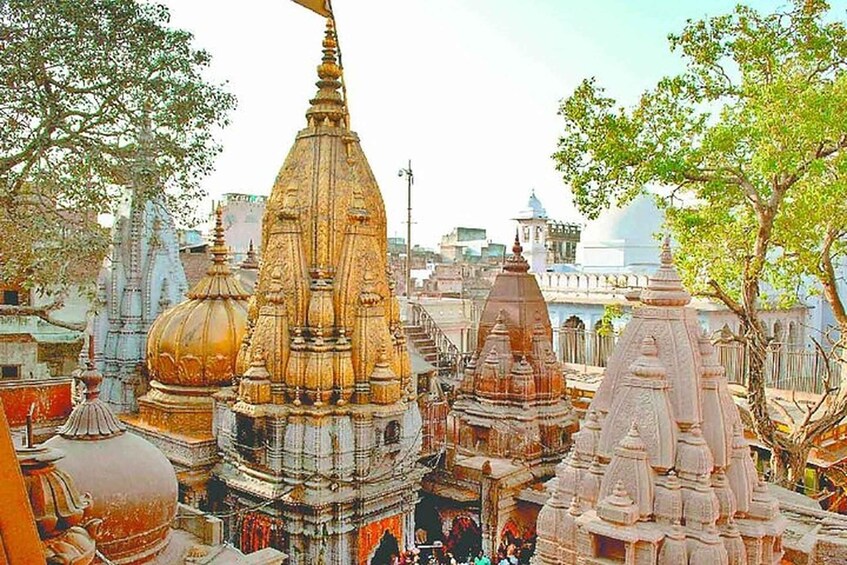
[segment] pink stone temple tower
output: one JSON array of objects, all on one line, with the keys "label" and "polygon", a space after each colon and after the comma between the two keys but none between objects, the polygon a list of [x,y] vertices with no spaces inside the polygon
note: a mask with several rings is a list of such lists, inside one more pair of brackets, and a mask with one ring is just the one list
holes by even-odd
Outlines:
[{"label": "pink stone temple tower", "polygon": [[691,298],[680,282],[667,239],[661,255],[661,266],[651,278],[609,362],[603,382],[591,404],[581,431],[576,436],[573,450],[557,468],[552,495],[541,511],[537,523],[538,539],[535,561],[536,565],[622,563],[629,565],[774,565],[781,562],[784,521],[777,503],[757,474],[741,424],[739,413],[730,395],[725,374],[707,337],[702,334],[694,310],[686,307]]}]

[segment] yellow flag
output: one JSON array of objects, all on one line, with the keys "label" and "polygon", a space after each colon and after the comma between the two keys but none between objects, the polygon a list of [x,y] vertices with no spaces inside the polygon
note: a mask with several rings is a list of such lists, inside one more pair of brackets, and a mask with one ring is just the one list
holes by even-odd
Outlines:
[{"label": "yellow flag", "polygon": [[331,17],[331,11],[329,5],[329,0],[293,0],[294,2],[303,6],[313,11],[322,16],[327,17]]}]

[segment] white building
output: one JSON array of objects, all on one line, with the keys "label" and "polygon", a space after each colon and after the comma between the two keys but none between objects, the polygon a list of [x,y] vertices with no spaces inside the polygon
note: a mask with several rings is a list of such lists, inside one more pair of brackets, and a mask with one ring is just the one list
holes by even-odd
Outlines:
[{"label": "white building", "polygon": [[[627,206],[610,210],[585,227],[577,247],[575,263],[550,265],[534,270],[547,304],[554,330],[554,346],[560,359],[567,362],[602,366],[614,343],[614,336],[599,332],[606,308],[613,305],[619,306],[623,314],[613,322],[614,328],[619,329],[628,322],[631,304],[626,295],[632,298],[647,285],[648,274],[654,272],[659,265],[660,243],[663,215],[649,196],[640,196]],[[813,322],[826,321],[819,304],[808,304],[786,309],[763,311],[761,317],[767,332],[777,340],[797,347],[807,344]],[[698,310],[702,327],[711,334],[720,331],[725,327],[734,332],[739,330],[739,319],[722,304],[709,300],[695,298],[690,305]],[[544,209],[534,194],[530,200],[539,211]]]}]

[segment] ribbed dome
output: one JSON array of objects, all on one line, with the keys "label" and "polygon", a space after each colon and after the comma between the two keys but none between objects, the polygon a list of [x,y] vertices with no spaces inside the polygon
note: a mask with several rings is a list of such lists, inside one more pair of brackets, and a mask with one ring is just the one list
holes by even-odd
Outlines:
[{"label": "ribbed dome", "polygon": [[80,492],[90,494],[92,503],[87,516],[94,519],[100,519],[104,522],[97,535],[97,549],[114,563],[139,564],[149,562],[164,550],[170,539],[170,525],[176,513],[177,501],[177,484],[175,472],[171,464],[157,448],[145,440],[131,433],[126,432],[105,403],[99,399],[101,375],[91,368],[81,376],[86,386],[86,400],[75,408],[68,421],[59,431],[58,435],[45,442],[45,446],[60,449],[66,457],[55,462],[56,468],[70,476]]},{"label": "ribbed dome", "polygon": [[536,196],[533,189],[527,204],[527,207],[518,213],[517,219],[547,219],[547,213],[541,202]]},{"label": "ribbed dome", "polygon": [[221,209],[216,210],[215,240],[211,251],[213,259],[206,276],[198,282],[188,294],[187,300],[161,314],[150,327],[147,345],[147,362],[151,379],[163,384],[187,386],[212,386],[229,384],[234,373],[237,353],[246,330],[247,316],[247,300],[250,294],[232,274],[226,260],[227,253],[223,236]]}]

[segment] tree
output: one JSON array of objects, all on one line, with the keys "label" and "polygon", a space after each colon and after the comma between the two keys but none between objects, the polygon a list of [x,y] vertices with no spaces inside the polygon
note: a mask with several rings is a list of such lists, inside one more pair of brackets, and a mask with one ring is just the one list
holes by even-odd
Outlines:
[{"label": "tree", "polygon": [[795,0],[785,11],[764,14],[741,5],[727,15],[687,22],[680,35],[669,35],[670,46],[685,59],[686,72],[662,79],[630,108],[618,108],[593,79],[585,80],[559,107],[566,126],[553,159],[572,189],[577,207],[591,219],[611,204],[624,205],[640,193],[652,192],[665,210],[667,227],[679,245],[678,266],[687,284],[695,293],[718,300],[740,318],[740,339],[749,351],[748,398],[754,432],[771,450],[776,481],[793,486],[800,482],[813,440],[847,414],[847,389],[830,385],[818,404],[806,407],[804,416],[786,433],[779,430],[770,416],[765,395],[764,367],[769,339],[760,321],[759,309],[798,302],[811,280],[831,305],[843,337],[847,335],[847,317],[837,285],[836,269],[845,251],[847,188],[845,181],[847,127],[847,32],[841,22],[825,22],[829,7],[823,0]]},{"label": "tree", "polygon": [[[129,187],[143,197],[156,195],[178,216],[189,218],[192,205],[203,194],[198,182],[212,170],[213,159],[221,149],[213,136],[225,124],[236,100],[221,85],[211,84],[202,77],[210,62],[209,53],[192,47],[192,34],[168,27],[169,13],[165,6],[139,3],[134,0],[7,0],[0,3],[0,231],[0,282],[54,294],[54,300],[46,308],[20,308],[20,312],[50,319],[49,312],[60,305],[81,264],[98,265],[108,246],[108,233],[96,223],[99,214],[113,214]],[[146,135],[150,160],[143,169],[146,179],[138,183],[139,140]]]}]

